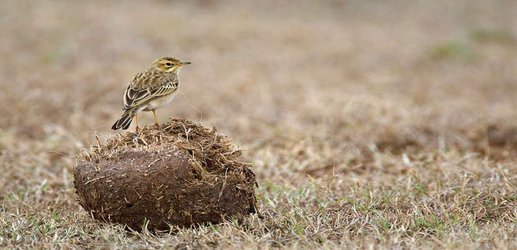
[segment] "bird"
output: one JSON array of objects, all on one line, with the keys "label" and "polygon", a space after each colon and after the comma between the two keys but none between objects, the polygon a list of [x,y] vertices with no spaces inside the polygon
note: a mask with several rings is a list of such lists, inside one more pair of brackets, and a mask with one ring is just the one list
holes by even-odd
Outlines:
[{"label": "bird", "polygon": [[154,60],[148,68],[135,75],[130,82],[123,96],[123,113],[119,119],[113,124],[112,129],[117,130],[121,129],[124,130],[128,129],[134,118],[136,125],[136,132],[139,133],[138,118],[139,111],[153,111],[155,126],[159,127],[156,110],[162,107],[172,101],[180,85],[179,74],[181,68],[185,65],[191,64],[191,62],[183,61],[173,57],[167,56]]}]

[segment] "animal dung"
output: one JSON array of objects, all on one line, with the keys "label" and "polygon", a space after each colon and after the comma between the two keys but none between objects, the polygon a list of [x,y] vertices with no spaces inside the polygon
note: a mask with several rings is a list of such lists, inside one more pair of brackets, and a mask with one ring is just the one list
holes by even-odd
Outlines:
[{"label": "animal dung", "polygon": [[99,144],[81,156],[74,172],[74,183],[80,205],[97,220],[122,224],[134,230],[141,230],[145,227],[150,230],[167,230],[172,226],[186,227],[209,223],[218,223],[230,218],[242,219],[252,213],[257,213],[254,190],[256,186],[255,176],[245,163],[238,160],[241,152],[233,146],[228,138],[217,133],[215,129],[211,130],[187,120],[172,119],[159,128],[147,127],[141,130],[138,134],[126,133],[110,140],[104,145]]}]

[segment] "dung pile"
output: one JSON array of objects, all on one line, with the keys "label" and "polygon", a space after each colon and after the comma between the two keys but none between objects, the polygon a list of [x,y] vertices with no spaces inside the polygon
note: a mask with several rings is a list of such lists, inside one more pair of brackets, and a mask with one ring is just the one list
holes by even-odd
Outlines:
[{"label": "dung pile", "polygon": [[74,171],[74,183],[81,206],[98,220],[123,224],[135,230],[141,230],[144,225],[151,230],[168,230],[170,225],[189,226],[207,223],[218,223],[229,217],[240,219],[249,214],[256,212],[256,202],[254,191],[256,185],[254,173],[237,159],[241,152],[233,146],[228,138],[202,126],[186,120],[173,119],[159,128],[147,127],[141,130],[139,134],[125,133],[109,141],[104,145],[99,144],[80,157],[78,165]]}]

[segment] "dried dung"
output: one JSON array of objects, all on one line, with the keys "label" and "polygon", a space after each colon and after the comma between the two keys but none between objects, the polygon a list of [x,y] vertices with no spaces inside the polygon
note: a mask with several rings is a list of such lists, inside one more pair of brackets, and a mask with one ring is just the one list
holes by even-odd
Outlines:
[{"label": "dried dung", "polygon": [[121,223],[135,230],[141,230],[144,225],[151,230],[167,230],[172,225],[185,227],[208,223],[217,223],[231,217],[239,219],[256,212],[256,201],[254,191],[256,184],[254,173],[242,162],[238,160],[241,152],[233,146],[228,138],[217,133],[215,129],[211,130],[187,120],[173,119],[158,128],[146,127],[137,134],[129,133],[122,134],[103,145],[99,144],[81,156],[78,164],[74,171],[74,183],[81,206],[95,218],[102,221]]}]

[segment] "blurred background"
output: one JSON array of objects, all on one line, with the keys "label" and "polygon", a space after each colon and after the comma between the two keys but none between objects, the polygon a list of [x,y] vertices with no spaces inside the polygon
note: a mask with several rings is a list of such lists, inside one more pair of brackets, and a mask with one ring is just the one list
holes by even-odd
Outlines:
[{"label": "blurred background", "polygon": [[[181,92],[172,105],[158,111],[162,123],[171,117],[191,119],[219,129],[249,150],[247,158],[260,166],[259,175],[274,178],[268,171],[277,171],[283,155],[297,143],[304,142],[300,147],[313,150],[309,163],[285,167],[286,173],[313,165],[346,168],[353,157],[361,157],[359,153],[348,158],[341,152],[358,152],[371,145],[394,151],[411,146],[439,145],[439,138],[447,138],[443,143],[466,148],[482,149],[486,128],[505,145],[516,141],[510,138],[516,122],[517,54],[517,2],[509,0],[483,1],[409,1],[231,1],[193,1],[19,1],[1,1],[0,6],[1,53],[0,64],[0,135],[7,150],[39,153],[36,161],[67,160],[65,165],[42,163],[50,173],[73,166],[69,156],[89,146],[97,133],[103,139],[115,133],[109,128],[121,113],[123,91],[131,78],[160,56],[174,56],[194,63],[181,71]],[[144,114],[142,124],[151,124],[151,114]],[[16,160],[14,169],[4,167],[6,171],[19,171],[21,162]]]}]

